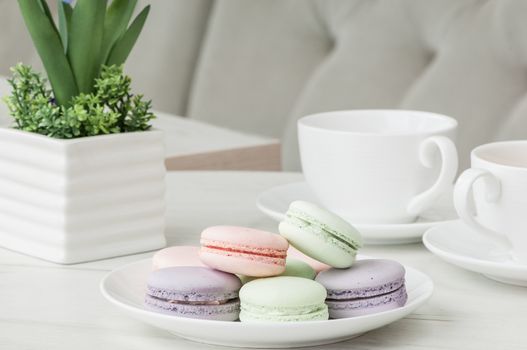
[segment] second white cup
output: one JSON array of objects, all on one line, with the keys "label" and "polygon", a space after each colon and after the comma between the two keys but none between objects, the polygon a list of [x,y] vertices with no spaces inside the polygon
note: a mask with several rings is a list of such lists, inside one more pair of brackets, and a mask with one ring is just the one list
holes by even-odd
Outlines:
[{"label": "second white cup", "polygon": [[298,122],[299,144],[303,171],[307,182],[324,206],[354,223],[369,224],[388,224],[412,222],[421,213],[432,205],[438,197],[451,187],[457,173],[458,159],[454,141],[457,128],[457,120],[446,116],[427,112],[400,110],[351,110],[315,114],[301,118]]},{"label": "second white cup", "polygon": [[[471,168],[464,171],[457,181],[454,192],[454,204],[461,219],[476,232],[490,239],[496,244],[497,249],[494,253],[498,256],[511,257],[518,263],[527,264],[527,141],[506,141],[483,145],[474,149],[471,154]],[[475,205],[475,213],[472,207],[472,199]]]}]

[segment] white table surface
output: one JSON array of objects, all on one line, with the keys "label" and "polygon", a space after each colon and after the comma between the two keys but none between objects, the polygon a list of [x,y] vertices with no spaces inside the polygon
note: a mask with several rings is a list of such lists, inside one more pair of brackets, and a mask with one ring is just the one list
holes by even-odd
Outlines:
[{"label": "white table surface", "polygon": [[224,128],[196,120],[173,115],[167,113],[155,111],[156,117],[152,122],[153,127],[164,131],[165,135],[166,158],[192,154],[197,154],[232,149],[264,145],[280,142],[278,140],[261,136]]},{"label": "white table surface", "polygon": [[[149,349],[226,349],[184,340],[125,316],[103,299],[99,292],[99,281],[111,269],[153,255],[148,253],[70,266],[60,266],[5,250],[0,248],[0,349]],[[407,318],[347,342],[321,347],[327,349],[527,349],[527,289],[501,284],[443,262],[430,253],[420,244],[398,246],[366,247],[361,253],[373,256],[391,258],[419,269],[431,276],[436,286],[434,294],[428,303]],[[276,185],[300,180],[302,175],[286,173],[201,172],[183,172],[169,174],[168,234],[169,244],[197,244],[201,230],[210,225],[225,224],[244,225],[276,231],[277,224],[260,213],[255,206],[255,197],[263,190]]]}]

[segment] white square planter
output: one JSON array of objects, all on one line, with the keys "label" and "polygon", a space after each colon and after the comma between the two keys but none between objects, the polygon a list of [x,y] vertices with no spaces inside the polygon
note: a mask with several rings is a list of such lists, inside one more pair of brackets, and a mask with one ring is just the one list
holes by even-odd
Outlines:
[{"label": "white square planter", "polygon": [[106,258],[152,250],[165,246],[165,177],[163,133],[156,130],[150,131],[107,135],[67,140],[56,139],[37,134],[12,129],[0,128],[0,246],[50,261],[67,264]]}]

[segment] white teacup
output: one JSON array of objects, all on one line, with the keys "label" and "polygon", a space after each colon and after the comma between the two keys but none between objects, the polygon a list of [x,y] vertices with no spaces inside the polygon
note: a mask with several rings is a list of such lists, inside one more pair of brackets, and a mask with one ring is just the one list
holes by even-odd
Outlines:
[{"label": "white teacup", "polygon": [[450,117],[427,112],[399,110],[351,110],[315,114],[301,118],[298,122],[299,142],[303,172],[309,185],[324,206],[354,223],[371,224],[382,224],[405,223],[414,221],[418,215],[431,206],[439,196],[452,186],[457,171],[458,159],[454,141],[458,122]]},{"label": "white teacup", "polygon": [[[462,173],[455,186],[454,195],[454,203],[460,218],[477,232],[493,240],[504,252],[508,252],[516,262],[527,264],[527,141],[508,141],[487,144],[475,148],[471,153],[471,168]],[[474,217],[474,207],[472,203],[473,198],[478,218]]]}]

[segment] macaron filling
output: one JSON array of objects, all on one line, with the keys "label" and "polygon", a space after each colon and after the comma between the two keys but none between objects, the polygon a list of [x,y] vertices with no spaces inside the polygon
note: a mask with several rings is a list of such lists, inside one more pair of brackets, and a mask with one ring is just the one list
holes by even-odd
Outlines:
[{"label": "macaron filling", "polygon": [[394,291],[399,289],[404,286],[405,281],[404,277],[390,282],[372,287],[360,288],[345,290],[327,289],[328,295],[327,300],[339,301],[340,300],[346,301],[353,300],[362,299],[370,297],[388,294]]},{"label": "macaron filling", "polygon": [[[404,285],[399,288],[386,293],[372,296],[346,299],[326,299],[326,303],[330,311],[330,315],[334,317],[334,312],[345,310],[358,310],[362,309],[364,310],[382,307],[386,310],[396,307],[404,306],[408,298],[405,286]],[[362,313],[368,313],[363,311]]]},{"label": "macaron filling", "polygon": [[210,240],[202,238],[200,242],[202,252],[217,254],[228,256],[241,256],[253,260],[260,260],[260,258],[264,258],[266,262],[278,265],[283,265],[285,266],[287,254],[287,250],[283,249],[255,247],[244,245],[236,245],[226,242],[214,240]]},{"label": "macaron filling", "polygon": [[387,292],[380,294],[375,294],[371,295],[354,297],[348,298],[341,298],[337,299],[329,297],[326,300],[326,302],[340,302],[340,301],[344,302],[360,300],[373,298],[374,297],[380,297],[388,295],[398,291],[402,291],[402,289],[406,289],[402,285],[401,287],[395,290],[391,290]]},{"label": "macaron filling", "polygon": [[206,302],[222,300],[232,300],[238,298],[238,293],[237,291],[217,293],[197,292],[186,292],[174,290],[168,290],[160,288],[156,288],[151,286],[147,286],[147,294],[150,296],[160,300],[173,302],[177,301],[182,304],[192,302]]},{"label": "macaron filling", "polygon": [[316,220],[305,213],[292,208],[290,208],[286,214],[285,222],[303,229],[310,228],[310,231],[326,241],[331,241],[337,244],[341,248],[350,253],[355,253],[361,246],[359,243],[347,237],[332,229],[328,226]]},{"label": "macaron filling", "polygon": [[148,286],[145,298],[145,305],[159,311],[180,316],[194,318],[203,318],[223,320],[234,320],[238,318],[240,303],[237,292],[200,293],[176,291],[162,292],[161,290],[154,288]]},{"label": "macaron filling", "polygon": [[241,302],[241,318],[249,316],[252,319],[280,321],[302,321],[309,320],[328,319],[328,308],[326,304],[306,305],[296,307],[278,306],[273,307],[267,305],[263,306],[245,302]]},{"label": "macaron filling", "polygon": [[148,295],[152,298],[165,302],[172,304],[189,305],[223,305],[232,302],[237,302],[240,300],[237,298],[228,299],[212,300],[186,300],[170,299],[166,299],[160,298],[150,295]]},{"label": "macaron filling", "polygon": [[306,305],[297,307],[281,306],[272,307],[267,305],[263,306],[245,302],[242,302],[241,309],[248,312],[260,314],[285,315],[302,315],[316,313],[322,311],[326,309],[326,304]]}]

